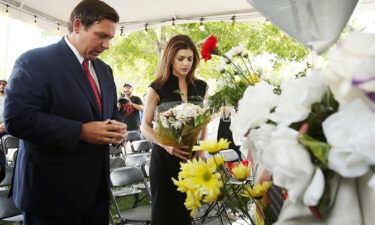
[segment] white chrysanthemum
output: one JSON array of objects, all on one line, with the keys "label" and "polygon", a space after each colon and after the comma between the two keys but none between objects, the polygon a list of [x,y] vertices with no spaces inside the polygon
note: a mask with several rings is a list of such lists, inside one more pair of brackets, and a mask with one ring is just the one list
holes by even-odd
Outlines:
[{"label": "white chrysanthemum", "polygon": [[220,63],[216,68],[217,71],[221,73],[225,72],[226,68],[226,64],[222,63]]},{"label": "white chrysanthemum", "polygon": [[226,53],[225,54],[227,57],[231,59],[232,58],[236,56],[240,56],[246,53],[245,48],[244,50],[244,46],[245,45],[241,44],[238,46],[232,47],[232,49],[231,49]]},{"label": "white chrysanthemum", "polygon": [[271,71],[273,70],[274,62],[277,56],[274,54],[270,54],[267,53],[263,54],[252,57],[251,61],[253,69],[257,71],[259,70],[264,71]]},{"label": "white chrysanthemum", "polygon": [[161,122],[163,127],[168,128],[169,126],[169,124],[167,118],[165,116],[161,115],[159,118]]}]

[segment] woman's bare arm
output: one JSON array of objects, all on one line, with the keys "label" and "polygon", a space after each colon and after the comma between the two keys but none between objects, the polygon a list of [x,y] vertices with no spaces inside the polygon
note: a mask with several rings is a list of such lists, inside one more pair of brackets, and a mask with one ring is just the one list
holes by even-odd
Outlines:
[{"label": "woman's bare arm", "polygon": [[158,95],[153,88],[149,88],[148,92],[142,120],[141,129],[142,135],[148,139],[150,141],[160,146],[165,149],[168,153],[174,156],[183,160],[187,160],[188,155],[189,157],[189,152],[184,151],[178,148],[161,144],[160,140],[156,137],[155,133],[152,128],[152,122],[154,118],[157,105],[159,101],[160,100]]}]

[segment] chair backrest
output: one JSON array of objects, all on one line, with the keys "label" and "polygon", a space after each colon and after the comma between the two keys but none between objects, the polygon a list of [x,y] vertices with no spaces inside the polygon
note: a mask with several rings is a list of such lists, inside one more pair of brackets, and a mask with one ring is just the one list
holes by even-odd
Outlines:
[{"label": "chair backrest", "polygon": [[11,185],[11,182],[12,180],[14,167],[7,166],[5,172],[6,170],[5,175],[5,177],[3,181],[0,183],[0,187],[9,186]]},{"label": "chair backrest", "polygon": [[118,168],[125,167],[126,165],[125,160],[121,157],[111,157],[110,160],[110,169],[112,170]]},{"label": "chair backrest", "polygon": [[224,161],[227,162],[241,161],[240,157],[239,156],[235,150],[231,149],[228,149],[220,151],[220,154],[224,157]]},{"label": "chair backrest", "polygon": [[13,136],[9,135],[4,135],[1,140],[2,146],[3,149],[6,154],[8,153],[8,149],[15,148],[17,148],[18,150],[19,144],[19,139]]},{"label": "chair backrest", "polygon": [[148,159],[144,161],[141,166],[142,174],[143,172],[144,177],[149,177],[150,171],[150,159]]},{"label": "chair backrest", "polygon": [[152,148],[152,143],[150,141],[146,140],[137,140],[132,142],[133,150],[135,152],[149,152]]},{"label": "chair backrest", "polygon": [[[150,174],[150,161],[152,160],[148,159],[142,163],[141,168],[143,175],[146,178],[148,178]],[[151,189],[147,182],[146,181],[146,185],[145,186],[148,193],[150,197],[152,196],[151,193]]]},{"label": "chair backrest", "polygon": [[110,145],[109,152],[110,150],[110,155],[114,156],[118,156],[122,155],[122,149],[123,145],[122,144],[117,146]]},{"label": "chair backrest", "polygon": [[111,183],[113,187],[119,187],[137,183],[142,182],[144,182],[144,177],[142,173],[140,168],[136,167],[122,167],[124,168],[119,168],[115,169],[110,173],[110,177]]},{"label": "chair backrest", "polygon": [[8,197],[9,191],[4,191],[0,192],[0,219],[3,219],[15,216],[22,214],[21,213],[16,207],[13,201],[13,199]]},{"label": "chair backrest", "polygon": [[143,162],[148,159],[149,154],[145,153],[142,153],[138,154],[131,154],[127,155],[124,157],[126,166],[133,167],[140,167],[142,163]]},{"label": "chair backrest", "polygon": [[136,131],[128,131],[125,140],[128,141],[140,140],[141,139],[141,135],[140,132]]}]

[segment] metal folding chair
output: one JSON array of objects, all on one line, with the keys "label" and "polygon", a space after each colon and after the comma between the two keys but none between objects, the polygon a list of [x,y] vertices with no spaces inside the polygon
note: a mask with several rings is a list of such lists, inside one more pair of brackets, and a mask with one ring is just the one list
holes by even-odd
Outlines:
[{"label": "metal folding chair", "polygon": [[13,201],[12,197],[8,197],[9,193],[9,189],[11,184],[13,173],[14,167],[6,167],[6,174],[5,178],[0,184],[0,189],[5,189],[1,191],[0,192],[0,224],[3,224],[18,223],[22,224],[23,220],[23,217],[20,210],[17,209]]},{"label": "metal folding chair", "polygon": [[136,152],[143,152],[141,153],[146,152],[150,152],[152,148],[152,143],[150,141],[146,140],[137,140],[132,142],[133,151]]},{"label": "metal folding chair", "polygon": [[[238,181],[233,177],[228,168],[224,165],[224,172],[228,179],[228,184],[230,184],[230,194],[224,199],[219,203],[212,203],[204,207],[205,213],[196,220],[201,220],[202,225],[208,218],[218,217],[221,224],[224,224],[222,215],[228,216],[227,204],[234,198],[236,198],[236,193],[240,192],[242,188],[242,183]],[[225,163],[236,162],[240,163],[241,159],[237,153],[237,152],[231,149],[222,150],[219,154],[223,156]],[[205,155],[207,159],[213,156],[207,153]],[[250,175],[247,182],[252,182],[252,176]],[[228,219],[229,224],[232,224],[229,218]],[[217,212],[212,212],[215,210]]]},{"label": "metal folding chair", "polygon": [[141,139],[141,135],[139,131],[128,131],[125,140],[128,141],[133,142],[131,141],[139,140]]},{"label": "metal folding chair", "polygon": [[150,184],[148,180],[150,172],[150,159],[148,159],[142,163],[141,166],[141,170],[145,179],[146,179],[147,185],[145,185],[141,183],[135,186],[136,187],[142,190],[146,190],[147,191],[149,196],[151,196],[151,189]]},{"label": "metal folding chair", "polygon": [[114,169],[119,168],[127,166],[126,165],[124,158],[120,157],[110,157],[109,162],[111,172]]},{"label": "metal folding chair", "polygon": [[129,167],[140,167],[142,163],[148,159],[150,155],[149,153],[139,153],[135,154],[131,154],[124,156],[126,166]]},{"label": "metal folding chair", "polygon": [[109,152],[110,152],[110,156],[115,157],[119,156],[123,156],[123,149],[124,147],[122,142],[121,144],[116,146],[110,145]]},{"label": "metal folding chair", "polygon": [[4,135],[1,139],[1,146],[6,155],[7,159],[7,164],[9,165],[13,165],[18,152],[19,143],[19,139],[13,136],[9,135]]},{"label": "metal folding chair", "polygon": [[1,139],[1,141],[2,147],[5,153],[8,154],[8,150],[12,148],[14,148],[18,149],[19,145],[19,139],[16,137],[9,135],[4,135]]},{"label": "metal folding chair", "polygon": [[[112,190],[117,187],[122,187],[131,185],[139,183],[143,183],[147,188],[148,186],[147,182],[145,179],[140,168],[136,167],[125,167],[123,168],[116,169],[111,172],[110,177],[112,186]],[[117,215],[121,221],[121,222],[125,223],[130,222],[142,222],[146,224],[150,224],[151,220],[151,205],[143,206],[139,204],[133,208],[123,211],[120,210],[116,200],[116,191],[111,191],[112,197],[116,209]],[[137,189],[135,189],[138,195],[141,191]],[[144,193],[149,197],[148,192]]]}]

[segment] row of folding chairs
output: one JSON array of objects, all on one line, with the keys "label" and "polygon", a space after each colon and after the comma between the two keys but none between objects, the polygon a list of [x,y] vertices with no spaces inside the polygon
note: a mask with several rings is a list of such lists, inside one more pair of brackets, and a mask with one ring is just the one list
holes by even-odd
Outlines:
[{"label": "row of folding chairs", "polygon": [[[152,147],[152,143],[150,141],[143,139],[145,140],[139,140],[131,141],[132,153],[132,154],[148,152],[151,152]],[[113,156],[118,156],[131,155],[129,154],[124,154],[124,148],[125,142],[124,142],[117,146],[110,146],[110,155]]]},{"label": "row of folding chairs", "polygon": [[[131,222],[142,222],[145,224],[150,224],[151,220],[151,208],[150,204],[151,200],[151,195],[149,183],[148,181],[150,160],[148,159],[142,162],[141,166],[137,166],[125,167],[117,168],[111,171],[110,175],[111,185],[111,208],[115,208],[116,215],[111,215],[112,222],[115,224],[123,224]],[[117,200],[123,197],[134,197],[135,201],[131,209],[121,210]],[[142,199],[140,196],[142,193],[144,196]],[[141,204],[146,201],[148,204]]]},{"label": "row of folding chairs", "polygon": [[131,154],[123,154],[123,147],[122,145],[118,146],[110,146],[110,169],[113,170],[113,169],[127,166],[128,167],[133,167],[133,166],[137,167],[141,166],[141,163],[146,160],[150,157],[152,147],[152,143],[147,140],[136,140],[131,143],[133,149],[133,153]]},{"label": "row of folding chairs", "polygon": [[[120,219],[120,223],[135,222],[144,222],[145,224],[149,224],[151,220],[151,206],[149,205],[151,197],[150,188],[147,179],[149,175],[149,167],[150,159],[144,161],[140,167],[124,167],[115,169],[110,173],[111,187],[111,203],[115,208],[116,216],[111,215],[113,224],[115,224],[114,220],[116,218]],[[11,197],[8,198],[14,167],[7,166],[6,169],[6,177],[0,184],[0,188],[4,189],[0,191],[0,224],[18,223],[22,224],[23,218],[21,212],[16,207]],[[128,197],[133,196],[137,200],[131,209],[125,211],[121,211],[117,202],[118,199],[122,197]],[[141,205],[142,200],[139,195],[143,193],[147,200],[148,204],[144,206]]]}]

